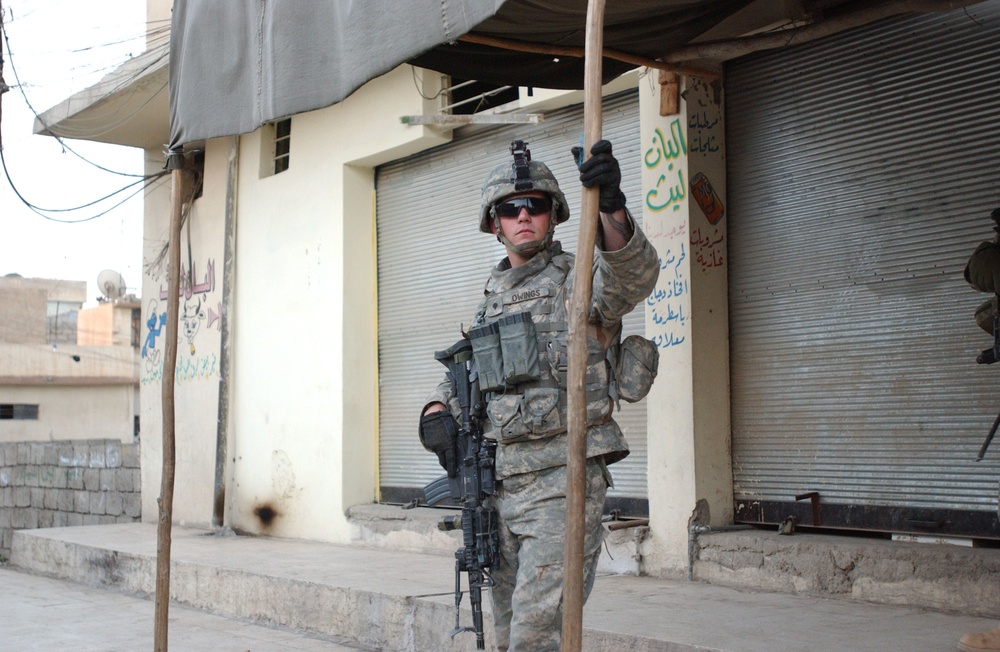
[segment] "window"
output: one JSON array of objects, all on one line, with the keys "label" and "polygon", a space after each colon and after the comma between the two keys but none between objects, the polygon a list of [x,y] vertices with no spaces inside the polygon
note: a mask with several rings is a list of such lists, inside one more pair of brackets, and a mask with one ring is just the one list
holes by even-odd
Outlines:
[{"label": "window", "polygon": [[141,341],[141,329],[142,325],[141,316],[141,309],[133,308],[131,311],[131,330],[130,343],[132,347],[137,349],[140,345]]},{"label": "window", "polygon": [[260,174],[261,178],[278,174],[289,169],[290,165],[291,117],[282,120],[266,124],[261,130],[261,147]]},{"label": "window", "polygon": [[38,420],[39,405],[35,404],[0,404],[0,420]]},{"label": "window", "polygon": [[47,305],[47,342],[56,343],[77,344],[77,316],[82,307],[82,303],[50,300]]},{"label": "window", "polygon": [[273,169],[275,175],[288,169],[290,156],[290,143],[291,119],[287,118],[276,123],[274,127],[275,131],[274,142]]}]

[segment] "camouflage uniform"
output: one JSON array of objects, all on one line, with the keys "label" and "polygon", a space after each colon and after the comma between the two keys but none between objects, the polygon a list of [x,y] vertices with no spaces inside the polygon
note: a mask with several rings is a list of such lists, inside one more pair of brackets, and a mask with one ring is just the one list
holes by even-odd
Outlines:
[{"label": "camouflage uniform", "polygon": [[988,241],[980,244],[970,257],[964,272],[965,280],[977,290],[984,292],[1000,293],[1000,244]]},{"label": "camouflage uniform", "polygon": [[[1000,242],[986,241],[979,244],[969,259],[964,270],[964,278],[972,287],[979,291],[1000,294]],[[992,219],[1000,226],[1000,208],[992,213]],[[1000,516],[1000,499],[998,499],[997,510],[998,516]]]},{"label": "camouflage uniform", "polygon": [[[473,327],[519,313],[531,313],[539,359],[538,378],[489,396],[486,436],[497,440],[496,473],[500,486],[496,500],[500,521],[500,561],[492,573],[496,583],[492,590],[496,638],[500,650],[558,650],[560,641],[568,437],[566,426],[566,395],[568,306],[572,292],[574,256],[564,251],[556,240],[519,267],[511,267],[506,257],[491,273]],[[603,535],[601,520],[606,490],[611,481],[606,466],[624,458],[630,452],[623,433],[612,417],[607,350],[618,342],[622,317],[648,296],[655,284],[659,270],[657,253],[629,216],[634,234],[624,247],[615,251],[596,251],[593,269],[593,292],[589,313],[587,371],[585,385],[587,397],[587,480],[585,554],[585,599],[591,590]],[[428,397],[427,404],[439,401],[456,409],[446,380]]]}]

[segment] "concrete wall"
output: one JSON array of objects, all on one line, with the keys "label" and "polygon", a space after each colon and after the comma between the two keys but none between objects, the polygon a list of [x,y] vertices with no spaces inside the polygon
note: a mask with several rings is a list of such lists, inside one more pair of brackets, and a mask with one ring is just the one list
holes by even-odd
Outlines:
[{"label": "concrete wall", "polygon": [[58,301],[82,304],[86,301],[86,283],[81,281],[68,281],[52,279],[28,278],[12,275],[0,277],[0,336],[5,343],[29,344],[43,344],[48,342],[47,306],[49,301]]},{"label": "concrete wall", "polygon": [[140,519],[140,496],[139,445],[106,439],[94,439],[82,441],[21,442],[0,443],[0,556],[9,557],[14,530],[112,523],[135,522]]},{"label": "concrete wall", "polygon": [[[656,288],[646,303],[646,335],[657,343],[661,354],[658,376],[648,398],[648,472],[650,532],[641,549],[643,573],[674,576],[686,573],[688,520],[700,498],[705,500],[715,524],[731,522],[732,487],[730,450],[726,220],[721,210],[725,201],[725,154],[720,90],[707,82],[686,80],[679,114],[660,115],[660,85],[657,73],[651,71],[639,84],[644,196],[642,202],[645,232],[659,252],[661,269]],[[696,197],[694,187],[706,194],[706,184],[712,186],[717,204],[712,207],[704,195]]]},{"label": "concrete wall", "polygon": [[134,418],[136,414],[135,387],[130,383],[83,386],[66,385],[13,387],[0,385],[0,403],[39,405],[39,420],[0,420],[0,442],[30,441],[35,442],[50,442],[56,440],[82,440],[102,438],[113,439],[122,443],[132,443],[134,439]]},{"label": "concrete wall", "polygon": [[46,342],[47,332],[46,312],[47,308],[47,293],[43,290],[0,287],[0,306],[4,306],[0,313],[0,331],[3,335],[3,342],[22,344],[42,344]]},{"label": "concrete wall", "polygon": [[110,346],[114,345],[131,346],[132,342],[132,310],[140,308],[140,302],[122,301],[100,303],[95,307],[81,310],[78,314],[77,325],[77,344],[81,346]]},{"label": "concrete wall", "polygon": [[0,420],[0,441],[45,441],[71,439],[115,438],[122,442],[133,442],[137,389],[137,357],[133,348],[117,346],[93,347],[8,344],[0,343],[0,403],[38,405],[38,420]]},{"label": "concrete wall", "polygon": [[44,291],[48,300],[83,304],[86,300],[86,282],[56,279],[32,278],[10,275],[0,277],[0,288],[15,290],[40,290]]},{"label": "concrete wall", "polygon": [[[375,249],[374,166],[447,141],[447,136],[425,127],[402,125],[399,116],[424,113],[427,102],[417,90],[411,69],[403,67],[371,82],[337,106],[292,117],[290,169],[277,175],[261,176],[261,159],[268,156],[267,128],[235,139],[216,139],[206,142],[203,195],[193,203],[183,234],[181,320],[175,383],[176,476],[173,514],[180,524],[209,525],[223,492],[216,492],[216,468],[224,469],[226,523],[241,530],[330,540],[347,538],[346,507],[375,499],[376,439]],[[169,182],[146,193],[141,372],[142,393],[144,514],[155,521],[162,468],[162,380],[167,313],[165,251],[170,210]],[[224,370],[221,313],[228,301],[232,368]],[[226,243],[235,253],[229,296],[222,294]],[[162,153],[151,150],[146,153],[149,173],[163,167]],[[435,95],[440,75],[429,73],[424,95]],[[220,397],[220,381],[232,389]],[[233,192],[234,203],[227,206],[227,192]]]},{"label": "concrete wall", "polygon": [[[205,526],[212,522],[221,370],[221,339],[227,139],[207,142],[203,195],[192,204],[182,234],[181,281],[175,386],[175,488],[173,513],[178,523]],[[162,402],[161,385],[166,338],[168,276],[165,262],[170,212],[170,178],[147,193],[144,228],[144,276],[142,290],[142,333],[140,345],[140,384],[143,433],[143,459],[144,513],[149,520],[157,521],[162,467]],[[148,174],[163,168],[162,151],[146,151],[146,167]]]},{"label": "concrete wall", "polygon": [[[234,357],[226,518],[234,527],[251,532],[343,542],[350,536],[345,511],[351,505],[375,500],[377,459],[377,359],[375,313],[375,235],[374,166],[447,141],[447,136],[424,127],[401,125],[399,116],[425,113],[425,100],[419,95],[411,70],[404,66],[371,82],[337,106],[292,117],[290,169],[282,173],[260,179],[258,161],[263,147],[260,130],[241,139],[234,291]],[[418,72],[417,80],[426,73],[435,84],[438,74]]]},{"label": "concrete wall", "polygon": [[[377,492],[377,343],[374,166],[447,142],[448,132],[400,124],[399,116],[425,113],[429,107],[414,85],[414,71],[404,66],[371,82],[339,105],[292,117],[290,168],[284,173],[262,177],[260,160],[267,146],[264,129],[235,139],[217,139],[206,143],[204,196],[195,202],[189,223],[197,283],[213,292],[203,304],[213,311],[229,301],[231,370],[222,368],[222,340],[209,316],[193,341],[201,373],[184,375],[192,352],[181,328],[177,384],[177,475],[173,512],[178,523],[210,524],[215,504],[214,469],[223,469],[225,524],[246,532],[348,543],[354,533],[345,512],[353,505],[372,503]],[[731,519],[725,219],[694,199],[692,180],[706,178],[721,206],[725,201],[725,164],[719,91],[708,83],[686,87],[680,114],[660,116],[656,73],[629,76],[606,92],[639,86],[645,195],[640,199],[648,234],[661,255],[661,277],[655,293],[646,304],[647,334],[661,347],[660,375],[649,398],[649,474],[651,529],[641,551],[643,572],[679,575],[687,570],[687,522],[698,499],[705,498],[717,524]],[[160,427],[165,275],[164,266],[150,265],[144,285],[143,456],[144,513],[148,522],[156,519],[161,467]],[[169,191],[166,183],[146,195],[146,262],[162,259],[169,216]],[[535,106],[525,99],[522,111],[574,102],[578,94],[538,93]],[[220,296],[226,240],[235,252],[229,296]],[[425,96],[440,76],[417,70]],[[226,189],[233,194],[231,232],[226,229]],[[150,150],[149,170],[163,165]],[[213,260],[214,284],[204,274]],[[220,380],[230,388],[228,394],[218,395]]]}]

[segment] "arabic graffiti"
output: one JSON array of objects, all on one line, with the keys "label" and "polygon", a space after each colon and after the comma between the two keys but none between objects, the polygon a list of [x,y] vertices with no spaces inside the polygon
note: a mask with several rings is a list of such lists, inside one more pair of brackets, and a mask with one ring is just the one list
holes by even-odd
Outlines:
[{"label": "arabic graffiti", "polygon": [[643,230],[648,239],[653,240],[657,240],[665,238],[670,240],[684,238],[687,234],[687,221],[682,218],[676,221],[671,223],[668,228],[662,222],[651,219],[643,226]]},{"label": "arabic graffiti", "polygon": [[709,118],[707,110],[700,113],[695,112],[689,117],[688,126],[691,131],[691,146],[689,151],[694,154],[717,153],[720,149],[719,140],[715,130],[720,121],[720,117]]},{"label": "arabic graffiti", "polygon": [[694,259],[703,270],[722,266],[725,262],[725,234],[718,228],[703,231],[699,226],[691,231],[691,246]]},{"label": "arabic graffiti", "polygon": [[[196,269],[194,263],[192,263],[190,272],[181,267],[180,283],[181,283],[180,293],[186,300],[190,300],[194,294],[206,294],[215,290],[215,271],[213,259],[208,259],[207,266],[207,270],[203,282],[196,284]],[[161,284],[159,298],[165,301],[168,297],[168,292]]]},{"label": "arabic graffiti", "polygon": [[690,318],[685,310],[690,290],[685,271],[687,267],[683,264],[687,256],[685,245],[681,242],[678,253],[669,248],[659,260],[661,272],[656,287],[645,301],[654,324],[650,338],[659,348],[668,348],[685,342],[688,322]]},{"label": "arabic graffiti", "polygon": [[645,168],[661,172],[652,187],[645,195],[646,208],[655,212],[665,211],[668,207],[675,211],[680,211],[682,201],[686,196],[686,184],[684,179],[683,162],[674,163],[682,155],[686,156],[688,152],[683,126],[678,118],[669,123],[670,139],[665,138],[661,129],[655,128],[652,140],[652,147],[646,151],[643,159]]},{"label": "arabic graffiti", "polygon": [[[199,380],[212,380],[218,378],[218,358],[215,352],[205,356],[178,358],[175,368],[175,382],[181,383]],[[162,358],[158,364],[151,368],[147,367],[145,374],[141,379],[141,384],[157,383],[161,381],[163,376]]]}]

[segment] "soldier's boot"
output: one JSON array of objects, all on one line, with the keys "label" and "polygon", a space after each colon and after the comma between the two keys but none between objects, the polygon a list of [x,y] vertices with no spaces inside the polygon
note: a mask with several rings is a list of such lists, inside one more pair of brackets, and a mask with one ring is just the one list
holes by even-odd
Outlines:
[{"label": "soldier's boot", "polygon": [[964,652],[1000,652],[1000,626],[990,630],[981,632],[966,633],[960,639],[958,645],[958,649]]}]

